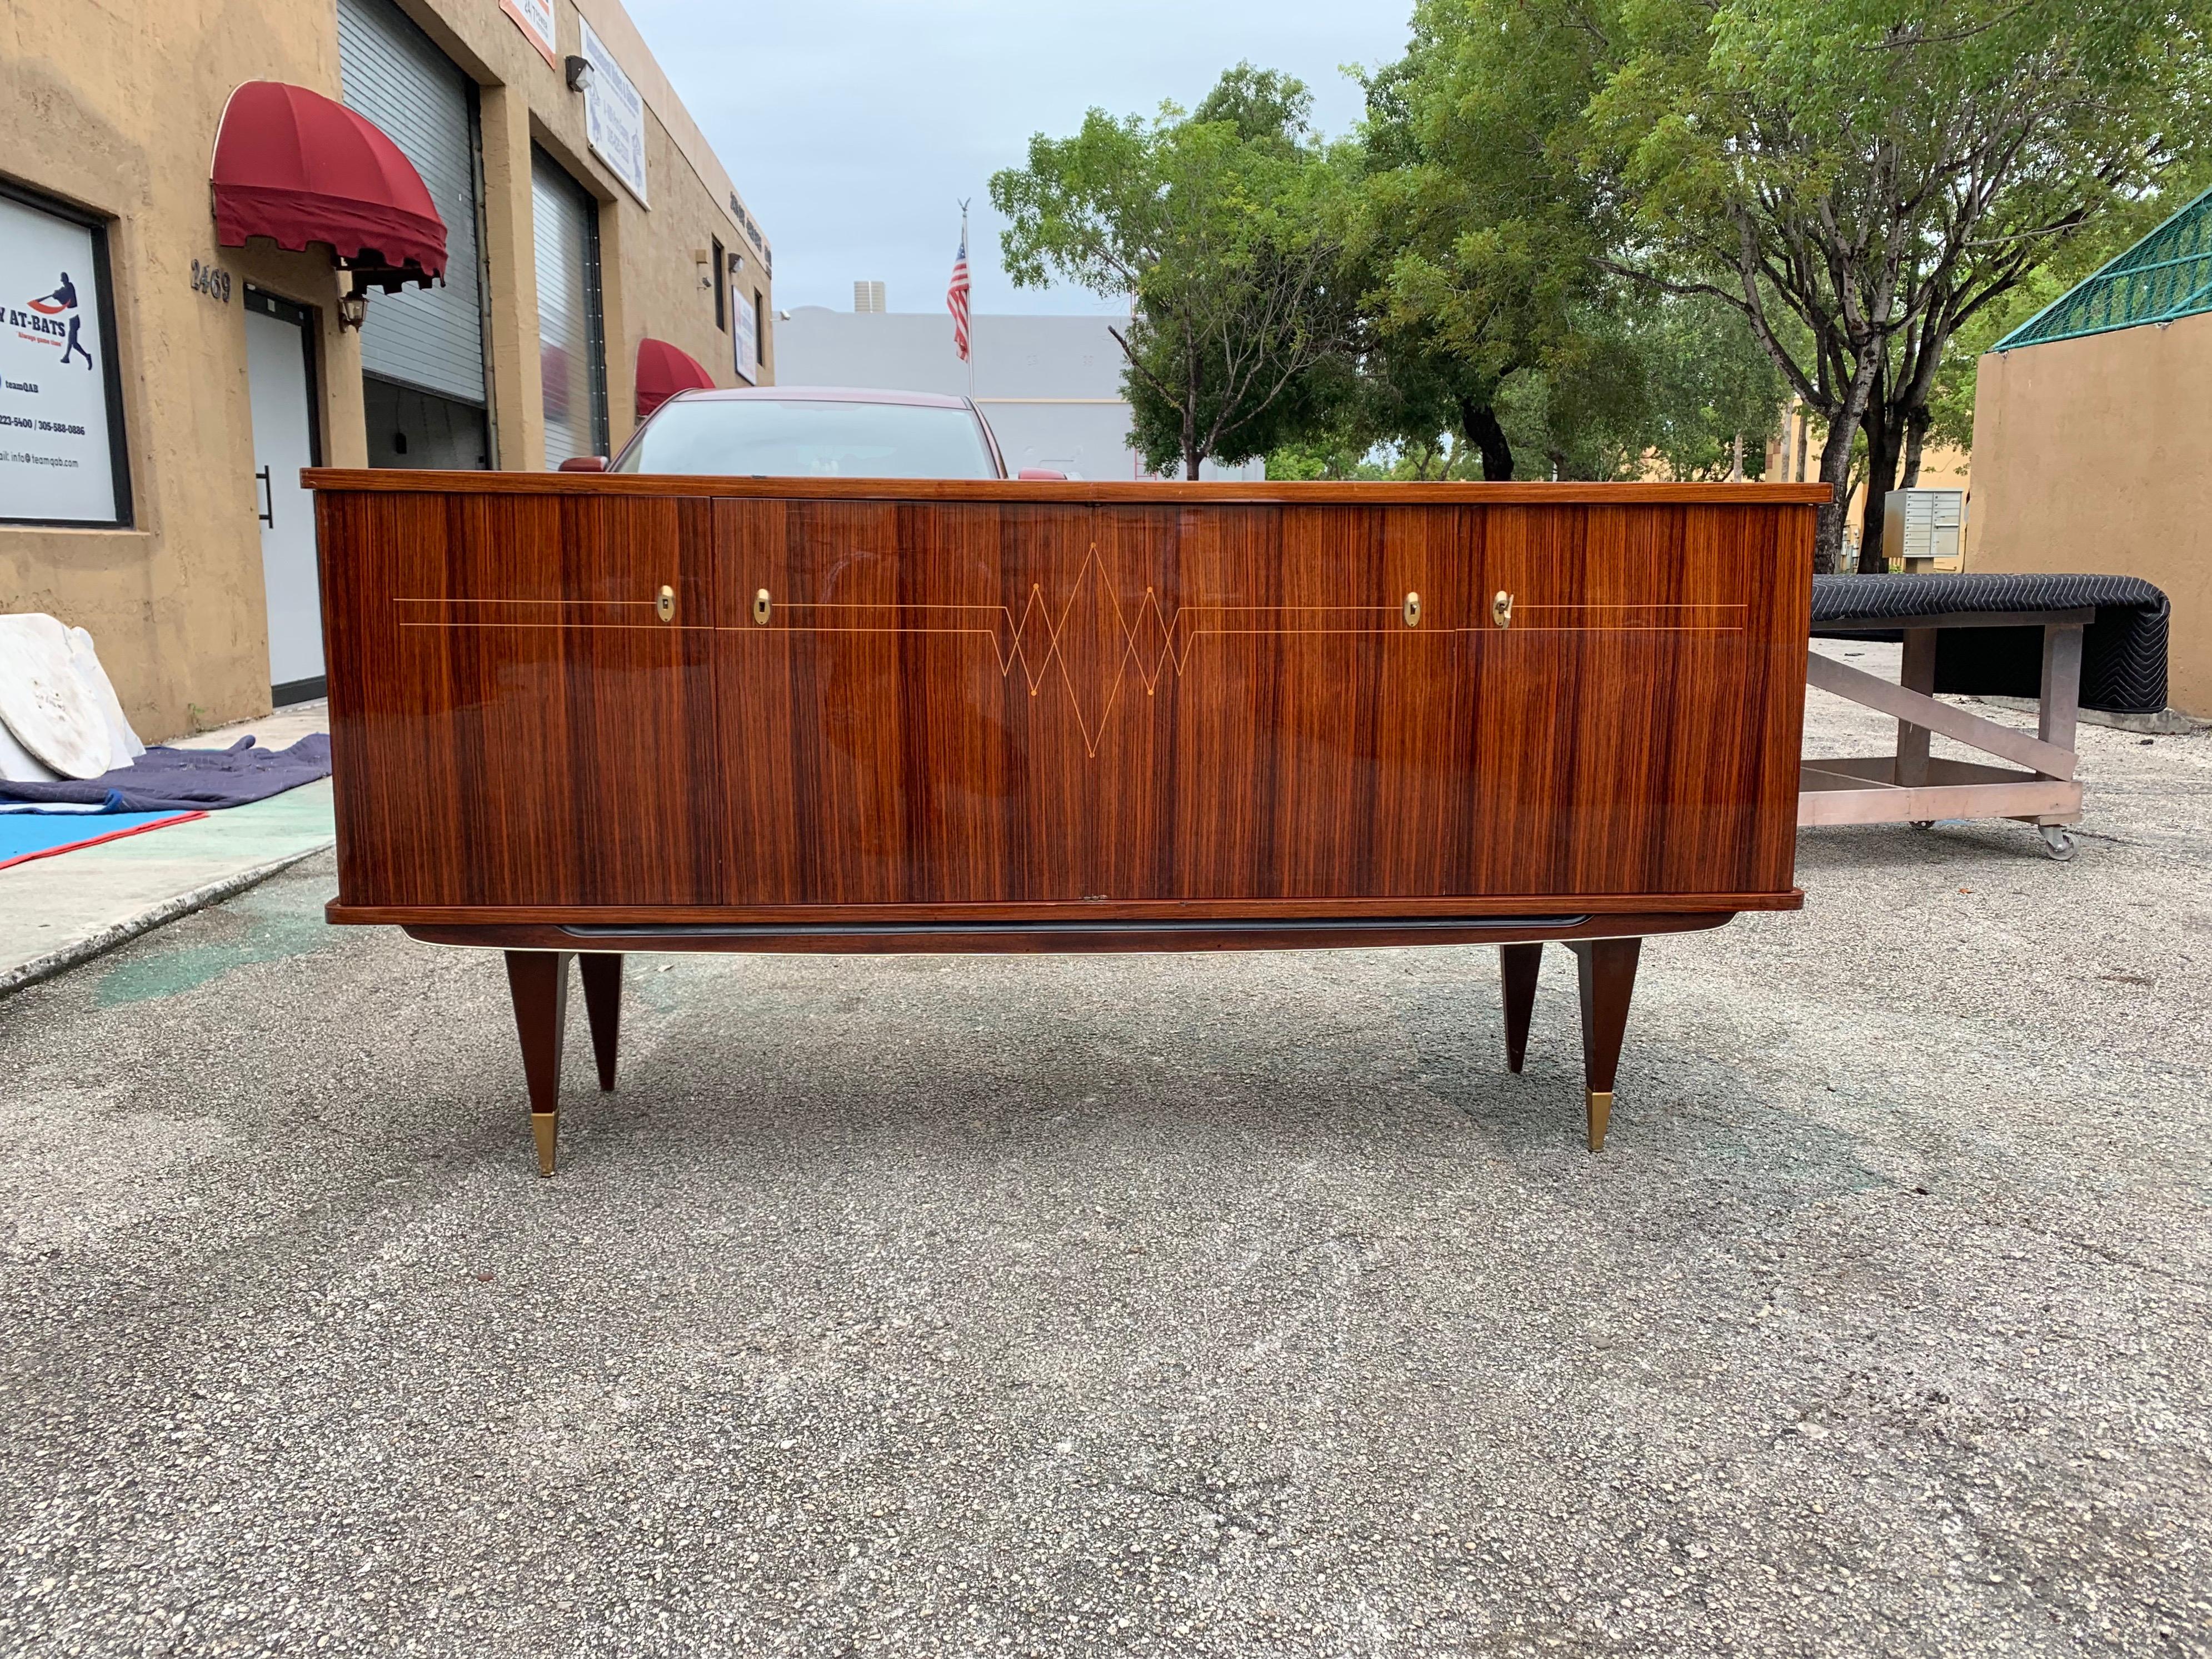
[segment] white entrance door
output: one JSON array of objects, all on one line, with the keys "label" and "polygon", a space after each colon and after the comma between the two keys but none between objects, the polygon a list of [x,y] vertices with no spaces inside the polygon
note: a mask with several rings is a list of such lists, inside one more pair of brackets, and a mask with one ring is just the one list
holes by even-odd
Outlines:
[{"label": "white entrance door", "polygon": [[300,471],[314,464],[307,313],[280,301],[249,290],[245,314],[255,473],[253,490],[260,531],[267,607],[270,684],[278,704],[321,696],[324,660],[313,496],[299,486]]}]

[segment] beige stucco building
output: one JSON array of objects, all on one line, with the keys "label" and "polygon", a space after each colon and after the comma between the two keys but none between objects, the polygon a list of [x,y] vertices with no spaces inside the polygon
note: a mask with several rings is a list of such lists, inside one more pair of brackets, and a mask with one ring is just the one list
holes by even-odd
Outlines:
[{"label": "beige stucco building", "polygon": [[2168,699],[2172,707],[2198,716],[2212,715],[2212,313],[2199,313],[2160,326],[2139,326],[2042,343],[1984,356],[1978,368],[1975,422],[1976,493],[1968,528],[1968,567],[1977,570],[2082,571],[2141,576],[2165,590],[2171,602]]},{"label": "beige stucco building", "polygon": [[2164,590],[2171,603],[2168,700],[2172,707],[2198,716],[2212,715],[2212,471],[2205,463],[2212,441],[2212,192],[2207,192],[2000,342],[1978,364],[1975,413],[1975,497],[1968,526],[1968,567],[1979,571],[2067,571],[2140,576]]},{"label": "beige stucco building", "polygon": [[[635,424],[638,348],[649,337],[678,347],[720,385],[773,380],[771,247],[617,0],[16,0],[0,12],[0,611],[42,611],[91,630],[133,722],[155,738],[267,710],[273,694],[313,695],[320,665],[310,528],[302,597],[297,464],[539,467],[619,447]],[[287,252],[265,237],[219,246],[210,167],[234,91],[251,81],[301,87],[371,121],[416,165],[448,234],[444,285],[370,297],[363,326],[343,326],[339,303],[349,285],[327,245]]]}]

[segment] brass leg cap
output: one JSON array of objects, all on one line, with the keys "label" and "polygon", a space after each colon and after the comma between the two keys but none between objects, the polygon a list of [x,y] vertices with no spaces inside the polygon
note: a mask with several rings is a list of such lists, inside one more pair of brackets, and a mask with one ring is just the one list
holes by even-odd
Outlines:
[{"label": "brass leg cap", "polygon": [[559,1115],[557,1109],[550,1112],[532,1112],[532,1121],[541,1176],[550,1177],[555,1173]]},{"label": "brass leg cap", "polygon": [[1601,1152],[1612,1109],[1613,1096],[1611,1091],[1586,1091],[1586,1113],[1589,1147],[1592,1152]]}]

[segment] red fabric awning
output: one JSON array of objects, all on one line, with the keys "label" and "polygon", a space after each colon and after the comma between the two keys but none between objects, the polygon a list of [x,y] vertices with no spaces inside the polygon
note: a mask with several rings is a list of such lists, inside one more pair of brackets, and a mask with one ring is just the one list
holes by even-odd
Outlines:
[{"label": "red fabric awning", "polygon": [[665,342],[647,337],[640,342],[635,372],[636,417],[641,421],[676,392],[690,389],[712,389],[715,384],[708,370],[689,354]]},{"label": "red fabric awning", "polygon": [[250,236],[269,236],[283,248],[299,251],[315,242],[331,245],[339,263],[356,272],[356,285],[393,290],[441,276],[446,265],[446,227],[417,172],[393,142],[371,121],[308,88],[258,80],[238,86],[225,110],[216,146],[212,174],[218,242],[224,246],[242,246]]}]

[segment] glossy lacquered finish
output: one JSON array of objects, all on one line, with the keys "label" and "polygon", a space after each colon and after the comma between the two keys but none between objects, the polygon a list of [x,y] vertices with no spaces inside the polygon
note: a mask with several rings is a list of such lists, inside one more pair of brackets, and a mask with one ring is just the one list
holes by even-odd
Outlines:
[{"label": "glossy lacquered finish", "polygon": [[1690,502],[1583,487],[1575,501],[1461,486],[1465,500],[1359,495],[1271,501],[1062,499],[1066,485],[931,485],[932,496],[727,493],[720,482],[556,477],[318,473],[341,869],[336,919],[414,923],[1103,917],[1514,915],[1779,908],[1796,902],[1791,880],[1812,510],[1713,489]]}]

